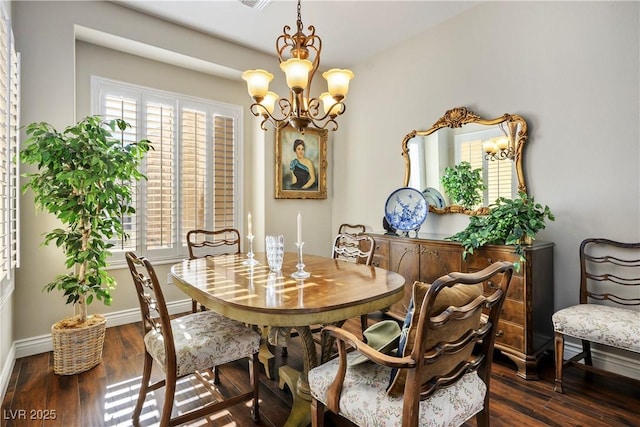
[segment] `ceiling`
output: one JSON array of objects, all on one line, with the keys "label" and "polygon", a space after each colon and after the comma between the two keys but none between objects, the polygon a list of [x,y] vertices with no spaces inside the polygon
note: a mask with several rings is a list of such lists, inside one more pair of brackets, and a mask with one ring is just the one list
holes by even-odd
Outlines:
[{"label": "ceiling", "polygon": [[[386,50],[417,34],[477,5],[479,1],[439,1],[417,0],[408,1],[352,0],[303,0],[301,8],[301,15],[305,33],[310,25],[316,26],[316,33],[322,40],[321,66],[326,68],[339,67],[352,67],[373,55]],[[244,5],[238,0],[183,1],[159,0],[119,0],[115,2],[150,15],[264,52],[275,55],[275,42],[286,24],[295,31],[297,16],[297,6],[295,0],[273,0],[260,10]]]}]

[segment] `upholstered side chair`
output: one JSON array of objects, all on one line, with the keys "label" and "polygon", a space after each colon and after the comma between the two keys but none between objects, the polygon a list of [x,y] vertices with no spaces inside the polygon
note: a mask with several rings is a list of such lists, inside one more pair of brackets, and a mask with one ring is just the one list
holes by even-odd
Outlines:
[{"label": "upholstered side chair", "polygon": [[[552,319],[555,335],[555,391],[563,393],[563,369],[565,365],[573,365],[584,359],[583,369],[594,370],[591,349],[591,343],[622,349],[640,354],[640,286],[640,243],[625,243],[602,238],[589,238],[582,241],[579,248],[580,276],[579,303],[559,310],[553,314]],[[581,341],[582,351],[566,361],[564,359],[565,335]]]},{"label": "upholstered side chair", "polygon": [[[496,262],[481,271],[473,273],[451,273],[438,279],[431,285],[415,281],[413,288],[413,307],[407,316],[396,355],[380,353],[346,330],[329,325],[322,331],[335,337],[338,345],[338,357],[311,370],[308,377],[312,399],[312,426],[323,426],[325,408],[344,417],[359,426],[456,426],[475,416],[478,426],[489,426],[490,377],[496,329],[500,313],[513,273],[513,264],[505,262]],[[358,364],[351,363],[363,354],[371,361]],[[347,353],[347,344],[357,350]]]},{"label": "upholstered side chair", "polygon": [[[139,394],[132,417],[134,425],[138,425],[142,409],[148,393],[164,386],[164,402],[160,417],[160,426],[172,426],[182,424],[246,401],[252,401],[251,410],[253,421],[259,420],[259,398],[258,394],[259,378],[258,354],[260,342],[260,335],[249,327],[211,311],[202,311],[171,319],[167,309],[163,293],[153,266],[147,259],[138,257],[132,252],[126,252],[126,258],[133,280],[141,309],[145,350],[144,366]],[[209,391],[215,391],[211,381],[203,375],[208,373],[214,384],[219,383],[219,378],[212,370],[223,364],[249,358],[250,391],[220,400],[211,401],[195,409],[171,417],[173,410],[177,379],[190,375],[195,375]],[[150,381],[154,360],[164,373],[164,379],[151,383]]]}]

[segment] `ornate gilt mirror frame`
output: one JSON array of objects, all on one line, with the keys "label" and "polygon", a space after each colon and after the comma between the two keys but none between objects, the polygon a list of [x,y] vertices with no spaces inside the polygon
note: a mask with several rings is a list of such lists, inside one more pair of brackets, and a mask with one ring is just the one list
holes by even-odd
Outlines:
[{"label": "ornate gilt mirror frame", "polygon": [[[522,162],[524,145],[528,137],[527,130],[527,123],[521,116],[513,114],[507,114],[491,119],[485,119],[463,107],[458,107],[447,111],[431,128],[422,131],[414,130],[407,134],[402,141],[402,153],[405,163],[405,171],[403,185],[408,186],[410,181],[411,171],[411,163],[409,153],[409,141],[413,138],[419,136],[428,136],[442,128],[460,128],[464,125],[471,124],[490,126],[505,124],[514,133],[517,128],[517,134],[512,136],[514,140],[514,144],[512,158],[499,161],[513,161],[517,178],[517,187],[519,192],[527,192]],[[430,204],[429,211],[440,214],[449,213],[461,213],[469,215],[485,215],[489,213],[489,208],[485,206],[472,210],[456,205],[448,205],[441,209]]]}]

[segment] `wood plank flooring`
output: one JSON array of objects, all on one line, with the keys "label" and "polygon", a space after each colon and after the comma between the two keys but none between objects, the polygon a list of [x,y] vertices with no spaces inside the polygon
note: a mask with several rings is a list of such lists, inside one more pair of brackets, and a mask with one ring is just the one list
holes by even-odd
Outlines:
[{"label": "wood plank flooring", "polygon": [[[143,347],[140,324],[136,323],[107,329],[102,363],[88,372],[71,376],[60,376],[53,374],[53,356],[48,353],[17,359],[7,391],[2,403],[1,426],[12,427],[34,426],[95,427],[131,426],[131,414],[138,392],[143,363]],[[564,426],[616,427],[629,426],[640,427],[640,382],[611,374],[602,375],[589,372],[579,368],[568,368],[565,377],[565,395],[553,391],[553,361],[551,355],[543,357],[540,381],[527,381],[515,376],[515,366],[507,359],[497,356],[494,364],[491,388],[491,421],[493,427]],[[285,422],[292,401],[289,389],[279,390],[277,381],[262,376],[260,391],[260,426],[281,427]],[[174,411],[185,410],[198,405],[211,394],[194,378],[186,378],[179,383]],[[238,405],[224,412],[190,424],[194,426],[253,426],[247,405]],[[248,371],[246,362],[237,362],[223,367],[220,371],[222,385],[219,390],[222,394],[230,390],[248,390]],[[163,399],[161,390],[146,400],[141,419],[141,426],[156,426]],[[286,359],[277,353],[276,367],[285,362],[300,370],[302,366],[301,353],[296,337],[291,341]],[[326,426],[351,427],[350,423],[328,413]],[[353,331],[359,330],[359,319],[351,319],[344,326]],[[467,427],[475,426],[475,419],[463,425]],[[161,376],[161,370],[154,368],[154,376]]]}]

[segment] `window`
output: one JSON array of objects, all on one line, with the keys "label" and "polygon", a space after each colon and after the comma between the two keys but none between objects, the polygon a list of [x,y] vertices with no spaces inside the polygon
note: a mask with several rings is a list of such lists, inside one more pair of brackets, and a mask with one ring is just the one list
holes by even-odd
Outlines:
[{"label": "window", "polygon": [[19,267],[18,204],[18,177],[19,173],[18,166],[19,92],[20,60],[19,56],[16,52],[10,22],[6,17],[6,11],[2,7],[2,19],[0,19],[0,305],[9,295],[13,286],[12,276],[15,268]]},{"label": "window", "polygon": [[94,103],[94,112],[108,119],[122,118],[131,125],[120,137],[124,145],[145,138],[150,140],[153,147],[147,154],[143,163],[143,172],[148,178],[138,184],[135,217],[123,218],[130,239],[118,243],[118,250],[134,250],[140,254],[158,260],[182,257],[186,254],[186,231],[197,228],[215,229],[227,227],[238,228],[238,145],[242,111],[240,107],[93,77],[92,82],[92,99]]},{"label": "window", "polygon": [[514,162],[510,160],[497,161],[487,160],[482,145],[486,140],[497,139],[503,137],[498,128],[492,130],[472,132],[455,136],[456,146],[459,148],[455,151],[460,155],[456,162],[466,161],[471,164],[472,169],[482,168],[483,181],[487,187],[484,192],[482,205],[487,206],[493,204],[498,197],[505,197],[512,200],[516,195],[512,188],[515,181],[515,171]]}]

